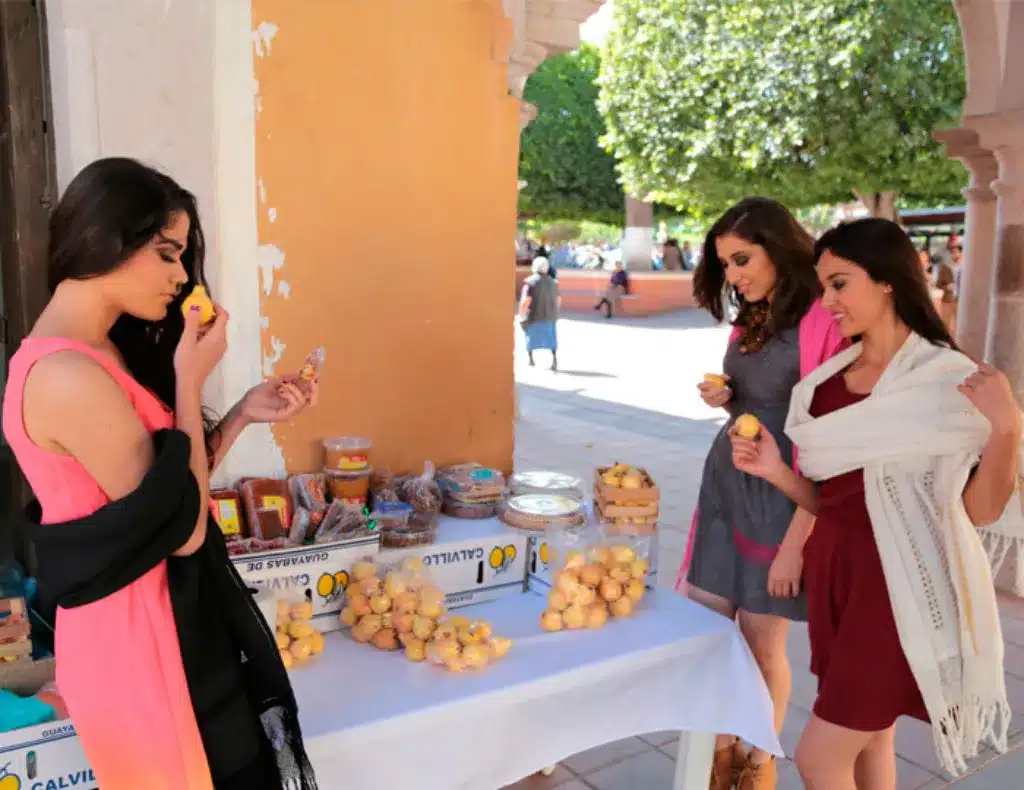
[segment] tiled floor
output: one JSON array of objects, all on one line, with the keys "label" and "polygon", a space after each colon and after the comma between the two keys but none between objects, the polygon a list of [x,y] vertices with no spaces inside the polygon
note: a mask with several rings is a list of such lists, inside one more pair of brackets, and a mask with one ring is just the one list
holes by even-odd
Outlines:
[{"label": "tiled floor", "polygon": [[[646,465],[657,478],[662,492],[661,542],[659,582],[671,587],[681,562],[705,453],[720,424],[720,418],[701,403],[694,390],[703,373],[719,371],[727,333],[696,312],[647,319],[603,320],[572,319],[559,322],[561,373],[548,372],[544,352],[537,353],[538,368],[527,368],[523,351],[518,347],[516,367],[520,412],[516,436],[516,468],[556,468],[588,478],[597,463],[615,461]],[[912,720],[899,723],[897,736],[899,790],[1022,790],[1024,780],[1024,601],[1006,599],[1000,603],[1006,643],[1007,686],[1014,715],[1010,751],[1002,757],[989,753],[977,759],[974,772],[952,783],[942,776],[934,756],[929,727]],[[667,790],[672,786],[676,741],[675,734],[663,733],[620,741],[568,758],[551,777],[534,776],[513,786],[517,790]],[[791,756],[815,698],[815,682],[808,669],[809,651],[805,627],[793,627],[789,641],[794,678],[792,702],[781,743]],[[779,790],[798,790],[802,785],[794,767],[787,759],[780,766]]]}]

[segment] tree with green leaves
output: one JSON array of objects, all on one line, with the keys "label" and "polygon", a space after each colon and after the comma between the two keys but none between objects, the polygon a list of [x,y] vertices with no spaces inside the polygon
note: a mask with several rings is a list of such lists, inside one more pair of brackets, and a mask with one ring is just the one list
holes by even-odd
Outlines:
[{"label": "tree with green leaves", "polygon": [[876,215],[893,215],[897,195],[938,205],[957,203],[967,177],[961,164],[949,160],[931,135],[934,129],[957,123],[965,91],[965,73],[958,20],[948,0],[671,0],[616,0],[615,20],[602,61],[600,107],[609,128],[605,141],[615,154],[625,189],[697,213],[714,212],[748,193],[769,194],[794,207],[847,202],[855,195]]},{"label": "tree with green leaves", "polygon": [[579,50],[549,58],[528,78],[523,98],[537,107],[538,115],[522,132],[519,171],[519,178],[527,182],[519,197],[520,211],[552,219],[587,219],[622,223],[624,199],[616,174],[614,158],[601,147],[600,140],[605,131],[605,124],[597,108],[598,89],[596,82],[600,68],[600,54],[596,48],[584,44]]}]

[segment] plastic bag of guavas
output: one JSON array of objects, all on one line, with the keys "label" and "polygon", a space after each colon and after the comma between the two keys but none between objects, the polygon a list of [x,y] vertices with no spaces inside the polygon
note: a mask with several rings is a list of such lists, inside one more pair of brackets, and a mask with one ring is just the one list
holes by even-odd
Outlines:
[{"label": "plastic bag of guavas", "polygon": [[610,620],[631,616],[646,595],[646,581],[650,566],[651,539],[647,536],[611,535],[594,528],[580,530],[564,530],[548,539],[555,556],[550,562],[553,569],[550,591],[547,595],[547,607],[541,616],[540,625],[546,632],[603,628]]},{"label": "plastic bag of guavas", "polygon": [[432,581],[419,558],[411,557],[394,566],[379,567],[369,560],[358,562],[351,568],[346,603],[340,614],[343,626],[350,629],[353,640],[387,651],[402,649],[409,660],[416,662],[430,661],[453,671],[482,669],[506,654],[512,641],[493,635],[491,624],[460,615],[448,617],[443,593]]}]

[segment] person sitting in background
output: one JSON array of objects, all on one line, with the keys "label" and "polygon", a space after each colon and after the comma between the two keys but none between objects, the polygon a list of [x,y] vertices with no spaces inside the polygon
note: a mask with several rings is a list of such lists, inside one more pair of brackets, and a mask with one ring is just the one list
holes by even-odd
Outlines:
[{"label": "person sitting in background", "polygon": [[615,263],[615,270],[610,277],[608,289],[594,308],[596,310],[605,309],[605,319],[611,319],[614,305],[625,295],[629,294],[629,277],[621,260]]},{"label": "person sitting in background", "polygon": [[676,239],[669,238],[664,244],[663,261],[663,269],[668,271],[685,269],[685,263],[683,254]]},{"label": "person sitting in background", "polygon": [[682,257],[683,269],[690,272],[696,268],[696,254],[690,242],[689,241],[685,241],[682,248]]}]

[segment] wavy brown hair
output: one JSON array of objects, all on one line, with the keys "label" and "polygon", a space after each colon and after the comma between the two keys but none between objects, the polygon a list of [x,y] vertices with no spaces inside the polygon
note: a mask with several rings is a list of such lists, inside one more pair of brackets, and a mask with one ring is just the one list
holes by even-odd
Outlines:
[{"label": "wavy brown hair", "polygon": [[739,309],[738,324],[742,322],[747,301],[732,287],[727,285],[724,265],[717,253],[716,239],[728,235],[736,235],[748,242],[764,247],[777,272],[777,282],[771,304],[771,330],[777,332],[797,326],[821,292],[815,269],[814,240],[786,207],[773,199],[755,196],[744,199],[727,210],[712,226],[705,237],[702,260],[693,279],[693,290],[696,303],[720,321],[724,319],[727,302]]}]

